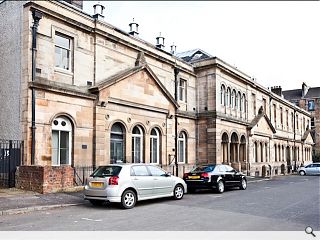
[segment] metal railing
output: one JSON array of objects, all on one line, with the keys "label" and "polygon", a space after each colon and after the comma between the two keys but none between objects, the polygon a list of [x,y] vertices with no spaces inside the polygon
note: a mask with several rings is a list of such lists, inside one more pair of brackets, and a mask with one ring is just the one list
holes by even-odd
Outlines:
[{"label": "metal railing", "polygon": [[93,172],[96,168],[97,167],[91,166],[75,166],[74,169],[74,182],[76,186],[84,186],[86,184],[86,180]]},{"label": "metal railing", "polygon": [[15,174],[17,166],[20,166],[22,161],[23,155],[23,141],[17,140],[0,140],[0,187],[8,187],[10,188],[15,186]]}]

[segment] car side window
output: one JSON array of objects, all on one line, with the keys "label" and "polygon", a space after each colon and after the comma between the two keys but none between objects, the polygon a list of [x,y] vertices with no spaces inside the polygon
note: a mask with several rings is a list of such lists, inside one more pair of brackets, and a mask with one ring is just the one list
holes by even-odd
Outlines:
[{"label": "car side window", "polygon": [[235,170],[233,168],[229,166],[225,166],[227,170],[225,171],[229,172],[233,172]]},{"label": "car side window", "polygon": [[220,165],[222,166],[219,166],[219,172],[226,172],[227,170],[227,169],[224,165]]},{"label": "car side window", "polygon": [[152,176],[165,176],[166,172],[163,170],[155,166],[148,166],[148,167],[150,171]]},{"label": "car side window", "polygon": [[149,176],[149,173],[146,167],[147,166],[134,166],[132,167],[133,175],[134,176]]}]

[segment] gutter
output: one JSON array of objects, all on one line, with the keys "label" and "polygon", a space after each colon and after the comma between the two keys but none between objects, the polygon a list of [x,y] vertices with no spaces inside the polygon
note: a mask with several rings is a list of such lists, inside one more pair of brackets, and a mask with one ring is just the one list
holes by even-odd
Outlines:
[{"label": "gutter", "polygon": [[[32,15],[34,22],[32,28],[32,82],[36,81],[35,80],[36,64],[36,54],[37,48],[36,50],[37,31],[39,24],[39,22],[42,17],[42,13],[36,9],[32,9]],[[32,98],[31,102],[32,106],[32,122],[31,129],[32,133],[31,152],[31,165],[35,165],[35,133],[36,129],[35,124],[35,88],[32,88]]]}]

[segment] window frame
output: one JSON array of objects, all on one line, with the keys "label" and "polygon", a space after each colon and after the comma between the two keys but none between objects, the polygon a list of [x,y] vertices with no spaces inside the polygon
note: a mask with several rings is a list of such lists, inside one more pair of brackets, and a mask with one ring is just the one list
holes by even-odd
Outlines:
[{"label": "window frame", "polygon": [[[51,144],[52,149],[51,150],[51,155],[52,159],[51,160],[51,164],[52,166],[71,165],[72,161],[71,162],[72,150],[72,143],[73,139],[72,137],[73,129],[71,121],[67,118],[62,116],[58,116],[52,121],[51,128],[51,135],[52,139]],[[61,149],[62,151],[61,144],[61,132],[69,134],[68,135],[68,148],[65,149],[69,151],[67,156],[68,158],[66,162],[67,163],[61,164]],[[53,138],[54,132],[58,133],[57,144],[57,148],[54,148],[54,136]],[[54,156],[53,151],[56,150],[57,152],[57,159],[54,159]],[[65,124],[67,125],[63,126],[63,122],[67,123]],[[59,125],[60,122],[62,126]]]},{"label": "window frame", "polygon": [[186,90],[187,92],[187,80],[180,78],[178,84],[178,99],[181,103],[182,102],[186,103],[187,101]]},{"label": "window frame", "polygon": [[[188,162],[186,161],[187,157],[187,134],[183,131],[179,133],[178,142],[178,152],[177,156],[178,158],[177,160],[178,164],[182,164]],[[182,142],[183,146],[183,152],[182,153],[181,151],[180,143]],[[180,160],[181,156],[181,153],[183,154],[183,158],[181,162]]]},{"label": "window frame", "polygon": [[[58,31],[55,32],[54,41],[54,49],[55,55],[54,53],[55,59],[55,69],[58,69],[63,71],[72,72],[72,68],[73,50],[72,52],[73,46],[73,38],[69,36]],[[68,69],[60,66],[62,65],[57,66],[56,48],[59,48],[67,51],[68,53],[68,58],[69,56],[68,63]],[[57,35],[58,36],[62,38],[67,39],[69,42],[69,48],[67,48],[64,46],[58,44],[56,40]],[[61,60],[60,58],[59,60]]]},{"label": "window frame", "polygon": [[[157,128],[153,128],[150,133],[150,163],[153,164],[159,164],[160,162],[160,132]],[[156,159],[157,157],[156,161],[154,161],[153,156],[154,151],[153,146],[154,146],[153,143],[154,140],[158,141],[156,143]],[[152,135],[152,131],[155,130],[156,134],[157,135]]]}]

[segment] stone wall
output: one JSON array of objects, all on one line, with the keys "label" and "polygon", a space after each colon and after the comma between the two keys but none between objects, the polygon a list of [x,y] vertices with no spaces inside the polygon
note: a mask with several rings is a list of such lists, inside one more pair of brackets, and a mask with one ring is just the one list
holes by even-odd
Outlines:
[{"label": "stone wall", "polygon": [[21,166],[17,168],[16,177],[16,187],[21,189],[33,191],[45,194],[46,193],[50,193],[57,192],[66,191],[74,186],[74,172],[72,166]]}]

